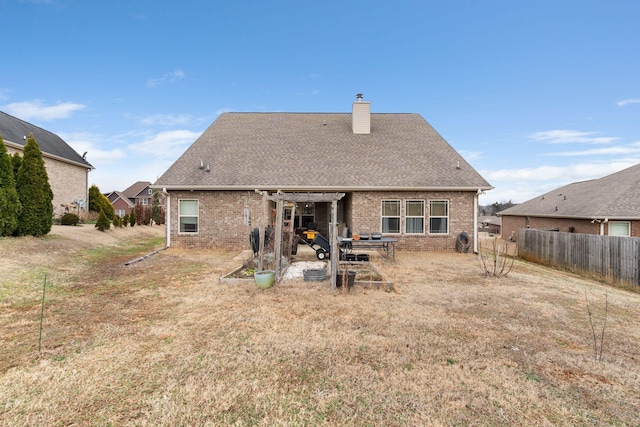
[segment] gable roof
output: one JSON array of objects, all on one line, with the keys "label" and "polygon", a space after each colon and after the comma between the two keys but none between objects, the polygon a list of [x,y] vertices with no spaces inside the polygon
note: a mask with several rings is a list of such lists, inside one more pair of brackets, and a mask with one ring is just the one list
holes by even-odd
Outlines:
[{"label": "gable roof", "polygon": [[613,174],[597,179],[573,183],[549,192],[523,203],[501,211],[499,215],[551,217],[589,219],[640,219],[640,164],[633,166]]},{"label": "gable roof", "polygon": [[61,138],[57,135],[32,124],[0,111],[0,134],[7,145],[22,150],[26,143],[25,137],[32,133],[43,155],[50,157],[90,169],[94,167],[88,162]]},{"label": "gable roof", "polygon": [[354,134],[352,130],[352,115],[348,113],[223,113],[155,183],[154,187],[173,189],[262,189],[300,191],[383,190],[460,190],[465,191],[488,190],[492,188],[419,114],[371,114],[371,134]]},{"label": "gable roof", "polygon": [[107,197],[112,204],[119,200],[119,199],[124,201],[128,206],[132,208],[136,205],[122,192],[116,190],[116,191],[111,192]]},{"label": "gable roof", "polygon": [[[145,181],[138,181],[126,189],[121,192],[130,199],[134,199],[139,196],[141,192],[145,190],[147,187],[151,185],[151,182]],[[151,197],[147,194],[144,194],[144,197]]]}]

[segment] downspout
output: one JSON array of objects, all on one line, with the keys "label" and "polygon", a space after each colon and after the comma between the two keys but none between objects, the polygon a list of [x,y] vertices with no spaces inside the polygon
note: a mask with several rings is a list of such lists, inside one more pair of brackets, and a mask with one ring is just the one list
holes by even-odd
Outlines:
[{"label": "downspout", "polygon": [[170,247],[171,241],[171,236],[170,229],[171,231],[170,214],[170,196],[166,189],[167,188],[163,188],[162,193],[165,195],[166,199],[166,210],[165,214],[166,234],[166,247]]},{"label": "downspout", "polygon": [[473,250],[475,254],[478,254],[478,209],[479,197],[482,193],[482,189],[478,189],[474,195],[473,214],[474,223],[473,228]]},{"label": "downspout", "polygon": [[605,235],[604,232],[604,227],[607,222],[608,224],[608,218],[604,218],[604,220],[600,222],[600,235]]}]

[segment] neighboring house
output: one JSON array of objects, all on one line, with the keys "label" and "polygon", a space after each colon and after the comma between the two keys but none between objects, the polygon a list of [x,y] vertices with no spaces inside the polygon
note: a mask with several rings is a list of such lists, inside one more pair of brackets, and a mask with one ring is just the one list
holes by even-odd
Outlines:
[{"label": "neighboring house", "polygon": [[68,212],[78,213],[78,208],[87,210],[88,190],[88,174],[94,167],[86,161],[85,157],[79,154],[57,135],[44,129],[0,111],[0,132],[10,155],[16,152],[22,153],[27,137],[32,133],[42,153],[53,196],[53,210],[56,217]]},{"label": "neighboring house", "polygon": [[[332,203],[320,200],[320,194],[344,194],[337,203],[337,219],[353,231],[381,232],[383,236],[397,239],[398,249],[453,250],[459,233],[466,232],[476,243],[478,203],[478,194],[492,188],[419,114],[371,114],[370,105],[359,96],[350,113],[223,113],[152,186],[168,195],[167,204],[168,245],[184,247],[219,247],[239,249],[248,247],[250,230],[261,224],[273,224],[275,220],[274,202],[263,208],[263,199],[256,191],[295,193],[297,202],[294,224],[299,229],[315,222],[320,233],[329,236]],[[292,212],[289,208],[285,213],[285,222]],[[307,194],[308,202],[300,202]]]},{"label": "neighboring house", "polygon": [[502,220],[500,217],[493,215],[489,216],[479,216],[480,231],[499,235],[501,234],[501,226]]},{"label": "neighboring house", "polygon": [[[151,182],[143,181],[139,181],[122,191],[114,191],[108,194],[107,197],[114,207],[115,214],[123,218],[125,214],[128,214],[139,204],[143,206],[151,205],[154,190],[150,188]],[[164,197],[161,196],[160,201],[161,205],[164,205]]]},{"label": "neighboring house", "polygon": [[629,236],[640,237],[640,163],[613,174],[597,179],[569,184],[525,202],[502,211],[498,214],[502,217],[503,236],[513,235],[517,238],[518,230],[525,228],[547,229],[568,232],[605,235]]},{"label": "neighboring house", "polygon": [[114,191],[106,195],[108,199],[111,203],[114,208],[114,214],[122,218],[126,215],[130,213],[135,207],[135,203],[120,191]]}]

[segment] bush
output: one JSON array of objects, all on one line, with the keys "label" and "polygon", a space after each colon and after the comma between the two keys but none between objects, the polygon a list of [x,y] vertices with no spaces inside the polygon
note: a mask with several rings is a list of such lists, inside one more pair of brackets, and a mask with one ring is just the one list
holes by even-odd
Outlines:
[{"label": "bush", "polygon": [[62,216],[60,221],[61,225],[66,225],[75,226],[77,225],[79,221],[79,217],[75,214],[71,213],[67,213]]},{"label": "bush", "polygon": [[131,227],[134,227],[136,224],[136,217],[135,212],[136,211],[132,210],[129,215],[129,223]]},{"label": "bush", "polygon": [[101,210],[98,216],[95,227],[100,231],[110,230],[110,225],[111,225],[109,220],[107,216],[104,212],[105,211]]},{"label": "bush", "polygon": [[126,228],[129,224],[129,214],[125,214],[125,215],[122,220],[124,228],[125,226]]}]

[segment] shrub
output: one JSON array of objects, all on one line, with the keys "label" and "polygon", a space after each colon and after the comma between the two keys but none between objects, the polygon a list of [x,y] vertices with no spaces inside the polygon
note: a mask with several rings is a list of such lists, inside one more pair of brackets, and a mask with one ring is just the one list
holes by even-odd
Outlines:
[{"label": "shrub", "polygon": [[135,211],[132,210],[129,215],[129,223],[131,227],[134,227],[136,223],[136,218]]},{"label": "shrub", "polygon": [[79,217],[75,214],[71,213],[67,213],[62,216],[60,221],[61,225],[66,225],[75,226],[77,225],[79,221]]},{"label": "shrub", "polygon": [[124,228],[125,226],[126,228],[129,224],[129,214],[125,214],[125,215],[122,220]]},{"label": "shrub", "polygon": [[98,216],[95,227],[100,231],[104,231],[110,229],[110,222],[103,210],[101,210]]}]

